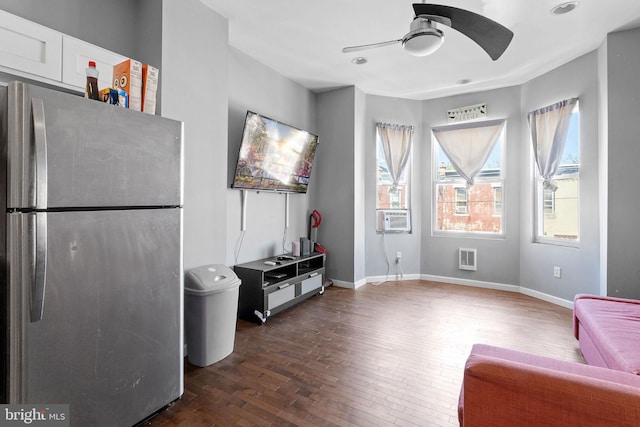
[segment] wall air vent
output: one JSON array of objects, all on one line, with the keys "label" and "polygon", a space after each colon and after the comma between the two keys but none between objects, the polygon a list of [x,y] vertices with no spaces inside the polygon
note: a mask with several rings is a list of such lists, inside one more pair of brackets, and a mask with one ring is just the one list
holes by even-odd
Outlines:
[{"label": "wall air vent", "polygon": [[475,249],[463,248],[459,248],[459,269],[462,270],[477,271],[477,250]]}]

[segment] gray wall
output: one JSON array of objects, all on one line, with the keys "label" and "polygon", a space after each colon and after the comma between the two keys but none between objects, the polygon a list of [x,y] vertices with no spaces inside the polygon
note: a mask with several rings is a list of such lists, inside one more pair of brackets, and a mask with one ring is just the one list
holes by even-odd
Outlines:
[{"label": "gray wall", "polygon": [[356,217],[360,217],[356,207],[360,202],[361,195],[356,194],[356,176],[360,172],[356,164],[356,151],[357,147],[356,136],[356,108],[360,98],[357,88],[350,87],[318,94],[317,113],[321,145],[318,151],[316,164],[317,176],[319,182],[315,200],[319,210],[323,216],[323,223],[319,230],[318,239],[328,250],[326,269],[328,277],[349,286],[362,278],[356,276],[354,254],[365,249],[356,247]]},{"label": "gray wall", "polygon": [[[246,230],[236,261],[235,249],[241,235],[241,191],[230,188],[240,146],[246,111],[250,110],[313,133],[318,133],[316,122],[315,95],[298,84],[289,80],[250,57],[233,48],[229,48],[228,81],[229,94],[228,111],[228,134],[225,158],[225,191],[224,198],[218,202],[219,209],[227,210],[227,222],[218,225],[222,228],[226,228],[228,233],[226,242],[216,242],[227,247],[226,261],[228,265],[246,262],[291,251],[291,241],[308,235],[308,217],[313,209],[323,210],[310,202],[321,184],[314,166],[307,194],[290,194],[289,199],[289,226],[287,230],[286,241],[283,249],[283,237],[285,233],[285,195],[276,193],[247,191],[247,207]],[[320,136],[317,156],[326,150],[324,138]]]},{"label": "gray wall", "polygon": [[600,244],[599,269],[599,295],[607,295],[607,279],[608,263],[607,261],[608,221],[608,122],[607,115],[608,111],[607,58],[607,42],[605,40],[597,51],[598,65],[597,77],[598,81],[597,87],[598,95],[598,157],[599,179],[598,185],[599,193],[599,207],[598,211],[599,217]]},{"label": "gray wall", "polygon": [[640,298],[640,228],[637,221],[640,196],[640,172],[638,166],[640,155],[640,122],[638,115],[640,108],[640,85],[638,81],[640,66],[640,29],[634,29],[609,35],[606,44],[606,76],[601,81],[606,87],[604,91],[606,106],[605,117],[608,124],[605,132],[608,150],[606,161],[608,167],[606,181],[608,214],[606,221],[608,233],[606,247],[607,252],[606,261],[608,265],[606,280],[609,295],[636,298]]},{"label": "gray wall", "polygon": [[[519,162],[519,168],[523,171],[520,189],[522,208],[521,223],[520,286],[571,301],[577,292],[599,293],[600,234],[598,212],[599,207],[598,160],[598,85],[597,74],[598,66],[598,53],[594,51],[553,70],[527,83],[522,86],[522,132],[520,138],[527,145]],[[525,116],[528,112],[555,102],[572,97],[579,97],[580,119],[580,160],[581,164],[580,177],[580,248],[575,248],[533,243],[533,190],[531,166],[531,153],[528,147],[529,142],[528,127]],[[562,276],[559,280],[553,277],[553,266],[562,268]]]},{"label": "gray wall", "polygon": [[366,262],[367,245],[366,236],[367,236],[366,219],[368,215],[366,208],[366,197],[368,188],[367,173],[371,166],[367,161],[367,155],[369,148],[369,130],[366,112],[366,95],[358,89],[355,90],[354,119],[355,128],[354,133],[354,247],[353,259],[354,283],[363,283],[367,277]]},{"label": "gray wall", "polygon": [[162,106],[163,115],[184,122],[184,153],[185,163],[184,192],[184,265],[186,269],[202,265],[225,262],[227,230],[225,226],[227,215],[225,207],[227,167],[227,118],[228,114],[227,75],[228,26],[227,20],[196,0],[163,0],[162,50],[163,54],[161,72],[164,76]]},{"label": "gray wall", "polygon": [[[423,148],[420,161],[423,166],[420,182],[425,184],[422,187],[422,237],[421,270],[422,274],[482,282],[490,282],[498,284],[515,285],[519,284],[520,216],[520,180],[521,158],[527,155],[521,135],[520,87],[509,87],[490,91],[425,101],[423,107]],[[488,119],[506,119],[506,161],[504,165],[505,183],[503,195],[505,237],[486,239],[433,236],[431,232],[432,209],[431,180],[432,167],[431,128],[447,124],[446,112],[450,109],[481,103],[487,103]],[[477,249],[477,271],[464,271],[458,269],[458,251],[460,247]]]},{"label": "gray wall", "polygon": [[[387,278],[394,279],[400,276],[417,278],[421,270],[421,243],[422,225],[421,218],[429,212],[423,212],[423,197],[428,196],[428,187],[425,183],[422,174],[425,169],[430,169],[430,165],[424,164],[422,158],[423,152],[430,149],[425,141],[422,125],[423,102],[419,101],[368,95],[366,99],[365,141],[366,147],[366,172],[364,176],[366,196],[365,200],[366,250],[366,276],[381,280]],[[414,126],[414,138],[412,150],[411,201],[412,233],[388,233],[384,234],[376,232],[376,178],[377,174],[376,155],[376,136],[375,125],[378,121]],[[395,252],[403,252],[400,267],[395,264]]]}]

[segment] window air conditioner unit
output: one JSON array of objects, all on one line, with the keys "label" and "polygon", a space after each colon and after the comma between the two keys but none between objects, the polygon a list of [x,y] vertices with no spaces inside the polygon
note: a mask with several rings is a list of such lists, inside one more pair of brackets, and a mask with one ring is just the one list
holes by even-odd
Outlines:
[{"label": "window air conditioner unit", "polygon": [[382,230],[386,232],[406,232],[411,231],[411,227],[410,216],[409,210],[381,210],[380,213],[382,221]]}]

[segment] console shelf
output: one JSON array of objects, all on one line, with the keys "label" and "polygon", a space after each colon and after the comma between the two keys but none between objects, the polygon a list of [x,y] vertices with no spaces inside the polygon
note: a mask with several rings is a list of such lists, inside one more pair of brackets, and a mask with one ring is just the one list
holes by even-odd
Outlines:
[{"label": "console shelf", "polygon": [[307,298],[324,292],[325,254],[313,253],[308,255],[283,259],[272,257],[237,265],[233,269],[242,282],[239,291],[239,304],[238,315],[241,319],[264,323],[268,317],[294,305]]}]

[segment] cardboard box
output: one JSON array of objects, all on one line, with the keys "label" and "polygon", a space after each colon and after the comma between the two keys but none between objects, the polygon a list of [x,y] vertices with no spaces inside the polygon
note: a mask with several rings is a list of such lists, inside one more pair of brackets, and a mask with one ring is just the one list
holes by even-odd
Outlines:
[{"label": "cardboard box", "polygon": [[119,64],[115,65],[113,69],[113,88],[124,90],[128,95],[129,108],[138,111],[142,111],[142,66],[141,62],[131,59],[129,59]]},{"label": "cardboard box", "polygon": [[149,114],[155,114],[156,108],[156,94],[158,85],[159,69],[156,68],[148,64],[144,64],[142,68],[142,111]]}]

